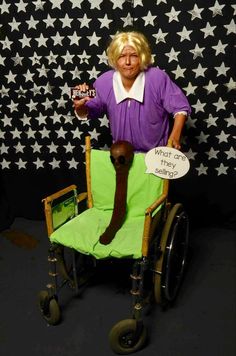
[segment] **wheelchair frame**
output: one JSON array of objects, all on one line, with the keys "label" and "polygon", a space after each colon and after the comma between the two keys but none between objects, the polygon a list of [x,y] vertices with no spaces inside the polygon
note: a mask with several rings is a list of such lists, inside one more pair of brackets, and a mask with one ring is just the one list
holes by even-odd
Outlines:
[{"label": "wheelchair frame", "polygon": [[[168,200],[169,181],[164,179],[163,193],[153,204],[146,209],[142,242],[142,258],[134,260],[131,276],[132,318],[122,320],[113,326],[109,335],[110,346],[115,353],[122,354],[129,354],[137,351],[145,345],[147,337],[147,331],[143,321],[143,309],[154,301],[163,307],[173,302],[177,296],[183,277],[186,265],[186,260],[188,248],[189,228],[189,220],[182,204],[176,204],[172,207]],[[78,293],[80,288],[87,282],[87,278],[83,276],[83,265],[81,274],[82,279],[78,280],[78,270],[76,264],[75,252],[72,248],[72,268],[68,270],[64,254],[64,246],[53,243],[50,243],[48,260],[50,265],[49,274],[52,281],[47,285],[47,289],[40,292],[38,301],[41,314],[48,324],[55,325],[59,323],[61,318],[61,313],[58,300],[58,294],[63,285],[67,283]],[[71,201],[73,200],[75,208],[68,219],[75,217],[78,213],[77,204],[87,199],[88,209],[93,206],[91,190],[90,163],[90,154],[91,150],[90,137],[86,137],[86,170],[87,192],[77,195],[76,186],[72,185],[43,199],[48,237],[54,230],[52,219],[52,205],[55,200],[68,194],[72,194]],[[149,277],[149,284],[146,291],[146,277],[147,273]],[[161,208],[156,215],[155,210],[162,204]],[[63,279],[59,285],[59,277]]]}]

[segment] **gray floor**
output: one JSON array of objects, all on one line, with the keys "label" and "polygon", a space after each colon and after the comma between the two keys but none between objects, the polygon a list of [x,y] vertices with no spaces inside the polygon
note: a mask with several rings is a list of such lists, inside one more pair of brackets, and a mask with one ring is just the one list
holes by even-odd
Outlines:
[{"label": "gray floor", "polygon": [[[47,274],[48,269],[47,260],[47,240],[44,222],[17,218],[11,228],[27,233],[34,237],[38,242],[37,246],[31,249],[27,249],[16,245],[0,233],[0,307],[1,311],[0,326],[0,355],[5,356],[14,356],[18,355],[31,356],[110,356],[114,355],[108,345],[108,334],[111,328],[117,321],[130,317],[130,307],[131,299],[129,293],[121,290],[115,285],[102,281],[87,287],[83,294],[76,298],[69,290],[62,291],[60,302],[63,314],[63,322],[57,326],[48,326],[40,315],[37,305],[37,294],[45,285],[48,281]],[[235,308],[236,292],[236,235],[235,231],[216,228],[202,228],[191,231],[191,257],[187,274],[177,301],[176,305],[164,312],[156,305],[149,314],[145,316],[145,323],[149,331],[149,341],[146,347],[136,355],[145,356],[236,356],[236,312]]]}]

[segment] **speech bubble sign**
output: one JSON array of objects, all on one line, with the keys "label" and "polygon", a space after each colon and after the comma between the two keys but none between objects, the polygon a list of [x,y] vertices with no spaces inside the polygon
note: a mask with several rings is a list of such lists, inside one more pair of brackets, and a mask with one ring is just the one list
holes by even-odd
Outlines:
[{"label": "speech bubble sign", "polygon": [[152,149],[146,153],[145,157],[145,161],[147,168],[146,173],[151,173],[159,177],[166,179],[175,179],[179,178],[183,176],[189,171],[190,165],[188,158],[184,154],[178,150],[174,148],[164,146],[162,147],[157,147]]}]

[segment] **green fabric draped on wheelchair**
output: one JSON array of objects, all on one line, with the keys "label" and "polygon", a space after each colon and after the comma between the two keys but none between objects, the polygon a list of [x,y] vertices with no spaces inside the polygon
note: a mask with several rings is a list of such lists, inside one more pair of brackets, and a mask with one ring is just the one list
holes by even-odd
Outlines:
[{"label": "green fabric draped on wheelchair", "polygon": [[[91,264],[96,269],[96,263],[103,261],[132,260],[132,271],[130,276],[132,304],[131,317],[120,321],[112,327],[109,336],[110,345],[113,351],[118,354],[129,354],[135,352],[144,347],[147,337],[147,330],[143,321],[143,309],[153,301],[162,306],[166,306],[174,301],[178,293],[185,270],[188,246],[189,226],[188,217],[181,203],[172,206],[168,201],[168,195],[169,181],[146,173],[145,154],[135,152],[128,176],[126,206],[126,213],[124,221],[109,244],[102,244],[99,239],[110,222],[113,212],[116,187],[116,173],[110,158],[110,151],[91,149],[90,138],[86,136],[86,170],[87,192],[78,194],[76,185],[72,185],[43,199],[47,229],[49,240],[49,253],[48,260],[50,264],[49,276],[50,282],[45,290],[39,292],[39,307],[44,319],[51,325],[57,325],[61,319],[61,312],[59,302],[59,293],[67,282],[77,294],[89,277],[91,270]],[[72,261],[69,267],[65,250],[72,251]],[[86,201],[86,209],[78,214],[78,205]],[[88,259],[93,262],[88,264]]]}]

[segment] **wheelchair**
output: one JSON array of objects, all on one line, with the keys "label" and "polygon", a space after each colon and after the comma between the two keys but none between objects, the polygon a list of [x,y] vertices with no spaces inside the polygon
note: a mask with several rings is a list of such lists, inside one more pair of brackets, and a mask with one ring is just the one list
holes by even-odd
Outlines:
[{"label": "wheelchair", "polygon": [[[146,174],[145,153],[135,153],[128,175],[126,206],[127,208],[125,220],[112,241],[106,245],[100,243],[99,239],[111,219],[116,188],[116,180],[115,171],[110,159],[110,152],[91,148],[90,137],[85,138],[85,146],[86,178],[87,192],[78,194],[76,185],[71,185],[43,199],[47,230],[49,241],[48,259],[50,280],[45,289],[39,292],[38,302],[41,315],[49,325],[57,325],[61,320],[61,310],[59,300],[59,295],[62,291],[62,287],[67,284],[77,294],[86,284],[99,262],[122,261],[131,260],[131,271],[129,279],[132,308],[130,317],[116,323],[111,329],[109,335],[110,348],[117,354],[128,354],[136,352],[145,346],[148,334],[144,321],[144,312],[146,307],[157,303],[162,309],[173,303],[177,296],[181,285],[186,267],[189,235],[189,220],[186,212],[181,202],[173,205],[168,201],[169,180],[160,178],[152,174]],[[72,255],[69,264],[66,251],[70,251]],[[79,209],[80,203],[84,208]]]}]

